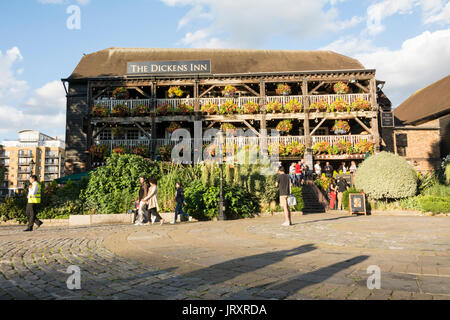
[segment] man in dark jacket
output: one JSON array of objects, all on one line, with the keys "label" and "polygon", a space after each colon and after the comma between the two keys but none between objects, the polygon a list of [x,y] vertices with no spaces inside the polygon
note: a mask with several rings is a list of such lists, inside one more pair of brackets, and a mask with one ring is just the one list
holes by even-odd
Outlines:
[{"label": "man in dark jacket", "polygon": [[176,194],[175,198],[176,202],[175,215],[173,224],[175,224],[177,222],[178,214],[182,214],[184,216],[189,219],[189,215],[185,212],[183,211],[182,206],[186,204],[185,201],[184,193],[181,183],[177,182],[176,185]]},{"label": "man in dark jacket", "polygon": [[339,210],[343,210],[343,193],[347,190],[349,186],[345,178],[339,177],[337,182],[338,196],[338,208]]}]

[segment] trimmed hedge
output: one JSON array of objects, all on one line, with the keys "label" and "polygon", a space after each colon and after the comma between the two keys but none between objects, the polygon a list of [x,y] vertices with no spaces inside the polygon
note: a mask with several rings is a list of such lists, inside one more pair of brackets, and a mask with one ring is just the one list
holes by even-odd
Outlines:
[{"label": "trimmed hedge", "polygon": [[353,187],[351,187],[344,192],[343,193],[343,197],[342,201],[344,210],[348,210],[349,208],[349,194],[356,194],[361,193],[361,190],[359,190]]},{"label": "trimmed hedge", "polygon": [[442,213],[450,213],[450,198],[448,197],[428,196],[424,196],[419,199],[419,202],[423,212]]}]

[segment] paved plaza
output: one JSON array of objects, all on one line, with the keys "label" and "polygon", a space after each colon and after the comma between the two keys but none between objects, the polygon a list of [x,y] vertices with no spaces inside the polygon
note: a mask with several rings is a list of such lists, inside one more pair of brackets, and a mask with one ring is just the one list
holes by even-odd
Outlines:
[{"label": "paved plaza", "polygon": [[[25,227],[11,226],[0,227],[0,299],[202,299],[353,299],[396,299],[450,299],[450,219],[445,217],[393,216],[350,216],[331,214],[311,214],[302,216],[294,215],[294,226],[281,227],[281,216],[219,222],[196,222],[147,226],[117,225],[81,227],[43,227],[32,233],[21,232]],[[69,276],[66,269],[73,264],[81,269],[81,290],[68,290],[66,282]],[[378,266],[381,272],[380,289],[368,290],[367,283],[369,266]]]}]

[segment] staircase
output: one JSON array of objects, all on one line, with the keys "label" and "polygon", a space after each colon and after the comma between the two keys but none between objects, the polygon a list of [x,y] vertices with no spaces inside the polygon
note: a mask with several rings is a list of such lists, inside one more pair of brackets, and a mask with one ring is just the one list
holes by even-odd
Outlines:
[{"label": "staircase", "polygon": [[306,181],[302,189],[302,193],[304,205],[303,214],[316,213],[325,213],[328,206],[328,200],[324,196],[320,190],[314,183],[313,181]]}]

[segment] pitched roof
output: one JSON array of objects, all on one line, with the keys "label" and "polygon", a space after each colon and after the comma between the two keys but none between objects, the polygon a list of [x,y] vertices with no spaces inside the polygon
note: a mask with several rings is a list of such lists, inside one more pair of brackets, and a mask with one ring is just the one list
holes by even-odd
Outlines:
[{"label": "pitched roof", "polygon": [[433,83],[426,87],[416,92],[396,108],[394,110],[394,116],[404,124],[414,124],[423,121],[432,119],[448,113],[450,113],[450,74],[442,79]]},{"label": "pitched roof", "polygon": [[364,70],[365,68],[359,61],[331,51],[270,50],[247,50],[225,49],[166,49],[144,48],[109,48],[83,56],[69,79],[77,79],[101,77],[124,76],[127,72],[127,62],[160,61],[189,60],[211,60],[211,73],[216,74],[239,73],[276,72],[303,71],[348,70]]}]

